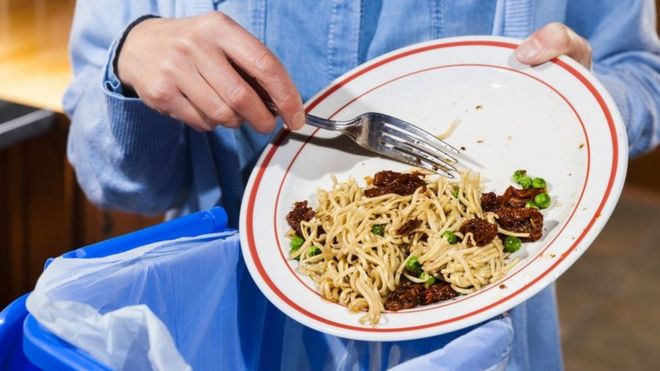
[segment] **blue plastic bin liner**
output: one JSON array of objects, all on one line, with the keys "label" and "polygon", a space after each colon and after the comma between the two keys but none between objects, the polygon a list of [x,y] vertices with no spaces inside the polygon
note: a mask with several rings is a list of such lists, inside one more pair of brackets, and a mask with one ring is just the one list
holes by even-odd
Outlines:
[{"label": "blue plastic bin liner", "polygon": [[196,369],[213,369],[222,364],[241,365],[239,344],[233,340],[238,338],[236,321],[235,276],[239,252],[238,236],[233,232],[215,234],[156,243],[104,258],[78,259],[56,258],[45,270],[27,301],[28,310],[42,325],[61,338],[90,354],[93,358],[113,368],[124,369],[189,369],[189,365],[194,365]]},{"label": "blue plastic bin liner", "polygon": [[238,235],[231,232],[157,243],[103,258],[79,259],[57,258],[48,266],[27,302],[28,308],[41,324],[56,335],[86,352],[101,363],[117,369],[202,370],[378,370],[396,366],[398,370],[497,370],[505,367],[509,358],[513,336],[511,321],[508,316],[500,316],[481,325],[444,335],[412,341],[392,342],[366,342],[343,339],[321,333],[306,327],[287,317],[269,303],[254,284],[241,258]]}]

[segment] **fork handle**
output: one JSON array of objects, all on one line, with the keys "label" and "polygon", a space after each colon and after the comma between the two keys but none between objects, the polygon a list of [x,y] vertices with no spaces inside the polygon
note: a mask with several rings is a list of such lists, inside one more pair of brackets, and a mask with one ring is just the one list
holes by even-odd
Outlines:
[{"label": "fork handle", "polygon": [[[252,86],[260,97],[268,109],[275,115],[279,115],[279,110],[266,90],[257,82],[255,78],[250,75],[235,63],[231,62],[232,65],[242,78]],[[317,116],[306,114],[305,116],[307,124],[323,129],[335,131],[341,131],[347,129],[356,123],[353,121],[335,121],[321,118]]]},{"label": "fork handle", "polygon": [[305,114],[306,122],[309,125],[328,130],[335,131],[342,131],[347,129],[353,126],[354,122],[350,121],[335,121],[326,119],[313,115],[309,114]]},{"label": "fork handle", "polygon": [[[339,121],[335,121],[326,119],[313,115],[305,113],[305,120],[306,124],[323,129],[333,131],[342,131],[347,129],[352,126],[353,126],[354,122]],[[273,102],[269,101],[263,101],[267,107],[273,114],[278,115],[279,111]]]}]

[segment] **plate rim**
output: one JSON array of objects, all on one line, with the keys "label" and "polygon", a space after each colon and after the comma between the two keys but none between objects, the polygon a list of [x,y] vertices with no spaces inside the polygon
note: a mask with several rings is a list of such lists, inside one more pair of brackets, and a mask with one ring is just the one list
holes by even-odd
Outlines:
[{"label": "plate rim", "polygon": [[[269,301],[291,318],[307,326],[320,331],[341,337],[359,340],[408,340],[433,336],[468,327],[498,315],[528,299],[545,288],[570,267],[587,249],[601,230],[615,207],[622,190],[627,166],[628,155],[625,128],[615,103],[605,88],[586,68],[568,57],[562,56],[547,62],[557,64],[567,72],[575,76],[597,101],[610,129],[612,143],[612,168],[605,193],[596,210],[584,230],[559,259],[523,284],[521,288],[498,299],[455,318],[453,325],[440,322],[419,328],[404,329],[366,328],[355,326],[337,326],[324,324],[327,320],[317,315],[309,316],[304,308],[294,309],[298,305],[279,296],[265,280],[270,280],[264,270],[263,274],[253,261],[252,250],[256,251],[253,233],[249,233],[251,227],[247,220],[258,190],[255,184],[266,170],[264,163],[268,164],[277,150],[278,145],[285,139],[289,132],[282,129],[263,151],[252,172],[246,187],[241,207],[240,225],[241,247],[248,270],[259,288]],[[411,45],[385,54],[347,72],[335,80],[307,101],[305,107],[308,113],[326,98],[346,84],[370,71],[390,62],[414,54],[444,47],[460,46],[499,47],[514,49],[521,40],[495,36],[462,36],[428,41]],[[320,321],[312,317],[320,317]]]}]

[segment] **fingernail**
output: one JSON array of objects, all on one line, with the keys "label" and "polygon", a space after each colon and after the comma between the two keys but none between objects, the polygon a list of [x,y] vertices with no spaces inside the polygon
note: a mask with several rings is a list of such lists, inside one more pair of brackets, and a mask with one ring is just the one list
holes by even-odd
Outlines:
[{"label": "fingernail", "polygon": [[523,63],[531,61],[537,56],[538,56],[540,52],[540,48],[537,43],[536,39],[528,39],[522,43],[516,51],[516,57]]},{"label": "fingernail", "polygon": [[293,116],[292,121],[292,127],[295,129],[299,129],[303,127],[305,123],[305,116],[304,111],[299,111]]}]

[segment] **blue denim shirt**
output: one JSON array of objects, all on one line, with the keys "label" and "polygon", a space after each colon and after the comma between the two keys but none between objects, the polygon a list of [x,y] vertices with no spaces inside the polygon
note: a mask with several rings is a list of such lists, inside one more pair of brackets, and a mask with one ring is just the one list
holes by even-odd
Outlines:
[{"label": "blue denim shirt", "polygon": [[[155,14],[165,17],[192,16],[217,9],[228,14],[265,43],[285,64],[305,100],[342,74],[361,63],[396,48],[431,39],[460,35],[489,34],[523,38],[550,21],[563,22],[590,41],[594,54],[594,72],[613,96],[625,121],[632,155],[655,147],[660,140],[660,44],[654,29],[653,0],[406,0],[329,0],[307,1],[225,0],[160,0],[124,2],[98,0],[77,2],[71,41],[71,58],[76,76],[64,97],[64,107],[72,119],[67,153],[81,185],[90,199],[103,206],[145,213],[160,213],[173,208],[191,212],[220,204],[226,208],[233,223],[237,221],[244,184],[254,162],[272,135],[257,134],[247,124],[236,130],[220,127],[210,133],[199,133],[146,107],[139,99],[126,97],[112,67],[116,46],[127,25],[143,14]],[[472,330],[418,341],[395,343],[367,343],[342,340],[304,328],[265,303],[264,317],[274,330],[267,333],[278,351],[246,357],[246,367],[279,365],[280,369],[301,368],[378,369],[399,364],[403,367],[446,369],[561,369],[555,298],[551,287],[506,314]]]}]

